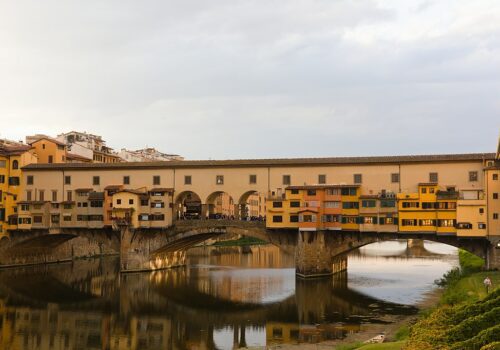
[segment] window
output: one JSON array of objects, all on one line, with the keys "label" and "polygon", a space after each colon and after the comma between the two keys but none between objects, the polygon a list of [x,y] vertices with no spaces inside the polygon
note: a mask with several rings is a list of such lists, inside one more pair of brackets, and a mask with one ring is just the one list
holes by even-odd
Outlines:
[{"label": "window", "polygon": [[478,172],[476,171],[469,171],[469,180],[470,182],[474,182],[478,181]]},{"label": "window", "polygon": [[299,194],[299,190],[297,189],[291,189],[291,194]]},{"label": "window", "polygon": [[39,215],[35,215],[34,217],[33,215],[33,223],[36,224],[41,224],[43,221],[43,216]]},{"label": "window", "polygon": [[438,226],[441,227],[454,227],[455,225],[455,220],[451,219],[442,219],[438,220]]},{"label": "window", "polygon": [[377,222],[377,218],[375,217],[363,217],[363,223],[366,224],[376,224]]},{"label": "window", "polygon": [[430,172],[429,175],[429,182],[436,183],[438,182],[438,173],[436,172]]},{"label": "window", "polygon": [[29,211],[29,204],[22,204],[21,207],[21,211]]},{"label": "window", "polygon": [[53,163],[53,157],[54,156],[50,155],[48,157],[48,163]]},{"label": "window", "polygon": [[422,226],[436,226],[435,221],[436,220],[430,219],[423,219],[419,220],[419,225]]},{"label": "window", "polygon": [[297,215],[290,215],[290,222],[296,223],[299,222],[299,216]]},{"label": "window", "polygon": [[479,212],[480,214],[484,214],[484,208],[479,208]]},{"label": "window", "polygon": [[274,215],[272,220],[273,220],[274,223],[279,223],[283,222],[283,219],[281,215]]},{"label": "window", "polygon": [[472,229],[472,224],[470,223],[458,223],[457,226],[458,229]]},{"label": "window", "polygon": [[165,206],[164,202],[152,202],[151,204],[151,208],[164,208]]},{"label": "window", "polygon": [[0,168],[6,168],[6,161],[4,160],[0,160]]},{"label": "window", "polygon": [[374,200],[362,200],[362,207],[367,208],[372,208],[376,207],[376,201]]},{"label": "window", "polygon": [[54,215],[51,215],[51,222],[55,224],[59,223],[60,221],[60,215],[56,214],[52,214]]},{"label": "window", "polygon": [[98,176],[93,176],[93,185],[99,185],[100,183],[100,177]]},{"label": "window", "polygon": [[141,206],[148,206],[149,204],[149,200],[147,199],[141,199]]},{"label": "window", "polygon": [[18,186],[20,185],[20,181],[19,177],[9,177],[9,186]]},{"label": "window", "polygon": [[257,182],[257,175],[249,175],[249,184],[256,184]]},{"label": "window", "polygon": [[19,168],[19,164],[17,160],[13,160],[12,165],[12,169],[17,169]]},{"label": "window", "polygon": [[498,213],[493,213],[493,219],[496,220],[498,219]]},{"label": "window", "polygon": [[63,215],[63,221],[68,222],[72,220],[72,216],[70,215]]},{"label": "window", "polygon": [[354,177],[353,181],[354,179],[354,184],[361,184],[362,182],[362,174],[354,174],[353,179]]},{"label": "window", "polygon": [[219,185],[223,185],[224,183],[224,176],[222,175],[217,175],[216,178],[216,184]]},{"label": "window", "polygon": [[381,200],[380,203],[381,208],[386,208],[395,207],[396,205],[396,201],[394,200]]},{"label": "window", "polygon": [[94,208],[102,208],[103,206],[103,201],[99,200],[93,200],[90,202],[90,206]]},{"label": "window", "polygon": [[283,207],[283,203],[280,201],[274,201],[273,204],[273,208],[281,208]]},{"label": "window", "polygon": [[342,224],[357,224],[358,222],[358,217],[354,216],[342,216]]},{"label": "window", "polygon": [[492,177],[492,179],[496,181],[497,179],[498,181],[498,174],[493,174]]},{"label": "window", "polygon": [[123,184],[125,185],[129,185],[130,183],[130,176],[124,176],[123,179]]},{"label": "window", "polygon": [[498,193],[493,193],[493,199],[498,199]]},{"label": "window", "polygon": [[31,201],[32,199],[32,192],[31,190],[27,190],[26,193],[26,199],[27,201]]},{"label": "window", "polygon": [[120,205],[122,203],[121,199],[117,199],[116,202],[117,205]]},{"label": "window", "polygon": [[415,219],[402,219],[401,222],[402,226],[417,226],[417,220]]},{"label": "window", "polygon": [[72,204],[71,203],[67,203],[63,205],[63,208],[66,209],[72,209]]},{"label": "window", "polygon": [[45,197],[44,199],[44,190],[39,190],[39,199],[40,201],[44,201]]},{"label": "window", "polygon": [[57,190],[52,190],[52,200],[53,202],[57,202],[58,198],[57,194]]},{"label": "window", "polygon": [[0,183],[5,183],[5,175],[0,175]]},{"label": "window", "polygon": [[191,185],[192,183],[192,176],[190,175],[185,175],[184,178],[184,184],[187,185]]},{"label": "window", "polygon": [[431,187],[430,189],[429,187],[429,193],[431,194],[435,193],[435,188]]},{"label": "window", "polygon": [[65,176],[64,179],[64,184],[67,185],[71,185],[71,176]]},{"label": "window", "polygon": [[428,188],[425,187],[421,188],[421,192],[422,194],[426,194],[427,193],[427,189]]},{"label": "window", "polygon": [[283,185],[290,185],[291,183],[291,175],[283,175],[282,179]]},{"label": "window", "polygon": [[481,229],[486,229],[486,224],[484,223],[478,223],[478,228]]},{"label": "window", "polygon": [[141,221],[148,221],[149,219],[149,215],[147,214],[141,214],[138,216],[138,220]]},{"label": "window", "polygon": [[129,199],[129,205],[133,205],[134,203],[134,199]]},{"label": "window", "polygon": [[338,201],[325,201],[324,203],[324,207],[327,208],[340,208],[340,202]]},{"label": "window", "polygon": [[325,174],[322,174],[318,175],[318,184],[326,184],[326,176]]},{"label": "window", "polygon": [[322,222],[326,222],[330,223],[335,222],[339,222],[339,215],[338,215],[327,214],[322,216]]},{"label": "window", "polygon": [[300,221],[308,223],[312,223],[316,222],[316,215],[312,215],[306,214],[301,216],[302,220]]},{"label": "window", "polygon": [[300,207],[300,201],[291,201],[290,203],[290,207],[295,208]]},{"label": "window", "polygon": [[156,175],[154,176],[153,177],[153,185],[160,185],[161,181],[161,180],[160,176]]},{"label": "window", "polygon": [[308,189],[307,191],[307,195],[310,196],[315,196],[316,194],[316,190],[314,189]]},{"label": "window", "polygon": [[34,177],[32,175],[28,175],[27,178],[27,185],[33,185],[34,183]]},{"label": "window", "polygon": [[338,188],[329,188],[331,189],[327,189],[326,192],[327,195],[340,195],[340,189]]},{"label": "window", "polygon": [[72,192],[73,191],[69,190],[67,192],[67,201],[72,201]]},{"label": "window", "polygon": [[343,202],[342,204],[342,208],[345,209],[358,209],[359,207],[359,202]]},{"label": "window", "polygon": [[315,208],[319,207],[319,201],[306,201],[305,203],[305,207],[311,207]]},{"label": "window", "polygon": [[357,189],[354,187],[344,187],[346,188],[342,188],[341,193],[344,196],[356,196],[357,194]]},{"label": "window", "polygon": [[402,202],[402,208],[419,208],[419,202]]},{"label": "window", "polygon": [[398,173],[392,173],[391,176],[391,182],[394,183],[399,183],[400,181],[400,174]]},{"label": "window", "polygon": [[[423,202],[422,205],[422,209],[434,209],[435,205],[435,203],[433,202]],[[437,206],[436,207],[437,209]]]}]

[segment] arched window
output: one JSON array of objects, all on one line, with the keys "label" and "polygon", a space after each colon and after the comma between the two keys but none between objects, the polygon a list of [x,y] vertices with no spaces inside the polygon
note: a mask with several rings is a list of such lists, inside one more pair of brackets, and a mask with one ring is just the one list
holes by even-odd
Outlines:
[{"label": "arched window", "polygon": [[18,169],[19,165],[17,160],[13,160],[12,165],[12,169]]}]

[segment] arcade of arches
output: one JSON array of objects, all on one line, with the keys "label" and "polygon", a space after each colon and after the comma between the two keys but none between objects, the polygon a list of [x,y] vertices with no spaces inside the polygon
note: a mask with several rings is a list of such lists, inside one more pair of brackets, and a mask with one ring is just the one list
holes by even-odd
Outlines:
[{"label": "arcade of arches", "polygon": [[175,201],[175,218],[179,220],[202,219],[223,219],[256,220],[261,219],[265,216],[266,210],[266,204],[264,194],[254,191],[249,191],[243,194],[240,198],[236,200],[226,192],[220,191],[214,192],[207,197],[203,202],[199,195],[191,191],[184,191],[179,194]]}]

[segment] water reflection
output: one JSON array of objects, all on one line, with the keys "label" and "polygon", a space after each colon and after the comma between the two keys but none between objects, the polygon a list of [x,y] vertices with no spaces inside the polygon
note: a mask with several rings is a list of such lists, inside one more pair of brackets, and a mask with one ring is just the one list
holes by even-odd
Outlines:
[{"label": "water reflection", "polygon": [[[415,308],[404,304],[413,300],[411,295],[404,298],[386,298],[377,289],[405,290],[405,284],[397,283],[391,285],[387,280],[397,280],[403,277],[393,265],[418,266],[415,258],[405,258],[397,264],[379,257],[356,254],[350,258],[350,275],[339,275],[334,278],[314,281],[295,280],[292,257],[282,254],[272,245],[241,248],[197,248],[188,255],[192,267],[146,273],[119,275],[118,260],[114,258],[78,261],[67,264],[21,268],[0,271],[0,348],[5,349],[231,349],[243,346],[259,346],[299,342],[314,342],[345,337],[349,333],[358,331],[363,323],[383,323],[387,314],[399,315],[417,312]],[[420,288],[428,282],[429,276],[415,272],[413,288]],[[440,260],[434,258],[427,260],[423,256],[425,263],[442,268]],[[385,273],[381,274],[372,265],[385,261]],[[369,288],[362,284],[371,279],[378,282]],[[407,268],[403,275],[412,275]]]}]

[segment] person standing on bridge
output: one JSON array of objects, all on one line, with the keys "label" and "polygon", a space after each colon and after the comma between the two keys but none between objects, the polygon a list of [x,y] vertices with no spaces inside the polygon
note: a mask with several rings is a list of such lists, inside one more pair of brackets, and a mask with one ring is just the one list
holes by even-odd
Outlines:
[{"label": "person standing on bridge", "polygon": [[492,285],[491,279],[487,276],[484,280],[483,282],[485,286],[486,290],[487,295],[489,292],[489,290]]}]

